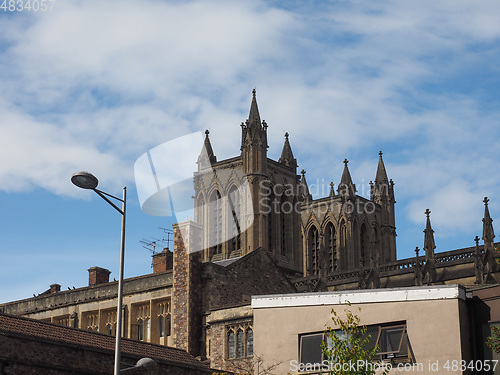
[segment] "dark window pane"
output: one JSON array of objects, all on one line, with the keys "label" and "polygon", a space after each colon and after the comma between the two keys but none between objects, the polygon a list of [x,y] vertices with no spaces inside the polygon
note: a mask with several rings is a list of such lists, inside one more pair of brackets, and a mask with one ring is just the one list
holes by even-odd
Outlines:
[{"label": "dark window pane", "polygon": [[160,316],[159,319],[159,337],[164,337],[165,333],[165,318],[162,316]]},{"label": "dark window pane", "polygon": [[404,326],[398,326],[394,327],[381,327],[380,331],[379,342],[379,353],[384,354],[390,354],[392,358],[395,353],[399,352],[402,345],[402,340],[406,330]]},{"label": "dark window pane", "polygon": [[300,362],[305,364],[306,363],[321,363],[322,359],[321,345],[323,338],[323,334],[315,334],[311,335],[307,335],[301,336],[300,347]]},{"label": "dark window pane", "polygon": [[142,320],[141,319],[138,323],[138,340],[143,340],[143,328],[144,324]]},{"label": "dark window pane", "polygon": [[165,326],[166,336],[170,336],[171,334],[171,315],[169,314],[168,316],[167,314]]},{"label": "dark window pane", "polygon": [[371,326],[367,326],[367,329],[364,337],[362,338],[364,339],[369,336],[368,345],[369,348],[373,348],[376,346],[379,333],[379,326],[377,325],[373,325]]}]

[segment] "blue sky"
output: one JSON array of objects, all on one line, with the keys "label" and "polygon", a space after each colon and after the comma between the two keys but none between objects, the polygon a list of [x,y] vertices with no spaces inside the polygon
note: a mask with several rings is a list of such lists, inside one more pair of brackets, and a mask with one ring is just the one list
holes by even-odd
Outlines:
[{"label": "blue sky", "polygon": [[163,228],[172,226],[172,218],[146,216],[141,211],[134,182],[133,165],[140,155],[159,144],[198,130],[210,129],[212,145],[219,160],[239,154],[241,124],[248,116],[252,88],[256,88],[261,117],[268,123],[269,157],[279,158],[286,130],[300,169],[306,169],[308,182],[323,187],[340,180],[344,158],[349,159],[350,172],[360,192],[367,196],[369,183],[375,176],[379,150],[383,150],[387,173],[395,181],[398,258],[411,257],[416,246],[422,247],[426,208],[430,208],[438,252],[474,245],[473,238],[482,234],[483,197],[488,195],[494,226],[500,214],[499,178],[500,144],[500,3],[496,1],[302,1],[124,1],[58,0],[48,12],[0,12],[0,223],[0,302],[25,298],[44,291],[53,283],[60,283],[63,289],[88,285],[87,268],[98,265],[112,270],[111,278],[117,277],[121,216],[95,194],[74,187],[69,180],[74,171],[89,170],[99,178],[101,190],[120,196],[123,185],[129,187],[125,273],[127,277],[150,273],[150,254],[139,241],[163,238]]}]

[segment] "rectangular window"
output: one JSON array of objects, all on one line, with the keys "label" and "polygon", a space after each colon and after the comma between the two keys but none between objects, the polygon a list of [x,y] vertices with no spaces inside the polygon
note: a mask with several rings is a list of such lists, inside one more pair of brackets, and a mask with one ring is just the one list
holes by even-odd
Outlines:
[{"label": "rectangular window", "polygon": [[[408,347],[409,347],[406,329],[406,324],[402,323],[395,324],[373,325],[367,326],[367,330],[366,335],[370,335],[369,342],[369,347],[380,346],[377,354],[380,359],[403,359],[410,358]],[[322,331],[321,333],[304,334],[299,336],[299,355],[300,363],[305,364],[320,364],[324,358],[323,357],[321,345],[325,339],[328,346],[332,345],[332,339],[325,337]],[[343,332],[339,330],[335,332],[342,340]]]},{"label": "rectangular window", "polygon": [[144,339],[143,332],[144,324],[143,320],[139,320],[138,325],[138,340],[141,341]]},{"label": "rectangular window", "polygon": [[145,323],[146,335],[146,340],[149,342],[151,339],[151,322],[149,318],[147,318]]},{"label": "rectangular window", "polygon": [[380,327],[379,334],[377,339],[377,343],[379,347],[379,351],[378,354],[383,358],[395,358],[408,357],[408,341],[405,323],[400,325],[388,326],[384,326]]},{"label": "rectangular window", "polygon": [[160,316],[159,319],[159,337],[164,337],[165,333],[165,318],[162,316]]},{"label": "rectangular window", "polygon": [[250,327],[247,331],[246,335],[247,345],[247,356],[253,356],[253,331]]},{"label": "rectangular window", "polygon": [[306,364],[309,363],[321,363],[322,359],[322,353],[321,346],[323,339],[323,333],[319,333],[315,334],[302,335],[300,338],[300,363]]},{"label": "rectangular window", "polygon": [[165,326],[166,336],[170,336],[171,334],[171,316],[169,313],[166,317],[166,321]]},{"label": "rectangular window", "polygon": [[228,358],[236,358],[235,337],[234,331],[230,330],[228,333]]},{"label": "rectangular window", "polygon": [[244,337],[244,333],[240,328],[237,332],[237,356],[238,358],[242,358],[245,356],[244,349],[245,344]]}]

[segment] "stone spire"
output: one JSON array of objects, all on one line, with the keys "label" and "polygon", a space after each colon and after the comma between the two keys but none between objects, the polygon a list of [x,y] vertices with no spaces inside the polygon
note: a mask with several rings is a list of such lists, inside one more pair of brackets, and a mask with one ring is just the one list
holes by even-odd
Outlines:
[{"label": "stone spire", "polygon": [[483,201],[485,206],[484,218],[482,219],[483,223],[483,236],[482,238],[484,242],[485,248],[492,249],[494,248],[494,237],[495,237],[493,228],[492,224],[492,220],[490,215],[488,205],[489,200],[486,196]]},{"label": "stone spire", "polygon": [[245,123],[241,123],[242,131],[242,150],[246,147],[252,146],[263,147],[267,150],[267,123],[261,120],[256,99],[256,91],[255,88],[252,92],[252,100],[250,108],[249,116]]},{"label": "stone spire", "polygon": [[477,236],[475,236],[474,240],[476,244],[475,247],[475,252],[474,256],[475,260],[475,278],[476,276],[475,284],[483,284],[485,280],[484,279],[484,268],[482,252],[481,251],[479,245],[480,238]]},{"label": "stone spire", "polygon": [[334,197],[335,195],[334,185],[335,185],[333,181],[330,184],[330,191],[329,195],[330,197]]},{"label": "stone spire", "polygon": [[280,159],[279,158],[278,162],[290,167],[295,168],[297,167],[296,159],[294,158],[292,150],[289,141],[289,134],[287,131],[285,134],[285,140],[283,148]]},{"label": "stone spire", "polygon": [[425,236],[424,237],[424,249],[426,256],[426,260],[433,259],[434,257],[434,249],[436,248],[434,238],[434,231],[432,228],[430,220],[430,215],[431,211],[427,208],[425,212],[427,219],[426,224],[426,228],[424,231]]},{"label": "stone spire", "polygon": [[306,171],[303,169],[301,172],[302,175],[299,186],[299,195],[303,201],[308,202],[312,200],[312,196],[309,191],[307,182],[305,176]]},{"label": "stone spire", "polygon": [[415,277],[415,286],[422,286],[422,280],[423,278],[421,266],[420,264],[419,249],[420,248],[416,247],[415,250],[416,257],[414,277]]},{"label": "stone spire", "polygon": [[256,92],[254,88],[250,109],[249,116],[246,122],[241,124],[242,130],[242,143],[241,148],[245,174],[250,175],[258,175],[263,176],[267,174],[267,150],[268,146],[267,141],[267,125],[265,121],[261,121],[256,99]]},{"label": "stone spire", "polygon": [[394,185],[393,181],[388,179],[384,163],[382,157],[383,154],[381,150],[379,153],[379,158],[377,170],[374,184],[370,183],[371,189],[371,196],[374,201],[380,204],[384,200],[391,199],[389,200],[394,200],[394,194],[393,185]]},{"label": "stone spire", "polygon": [[425,253],[426,263],[422,272],[423,280],[428,286],[435,282],[437,277],[435,257],[434,254],[435,245],[434,238],[433,234],[434,232],[431,226],[430,219],[430,215],[431,211],[428,209],[426,209],[425,213],[427,217],[426,229],[424,231],[425,235],[424,240],[424,249]]},{"label": "stone spire", "polygon": [[253,89],[252,94],[252,100],[249,114],[247,127],[250,129],[260,129],[261,125],[261,121],[257,103],[256,98],[256,91],[257,90]]},{"label": "stone spire", "polygon": [[205,138],[203,147],[200,154],[198,158],[198,162],[199,168],[207,167],[210,166],[216,162],[217,160],[216,156],[214,154],[209,137],[209,130],[206,130],[205,133],[206,137]]},{"label": "stone spire", "polygon": [[344,163],[345,164],[342,176],[337,190],[338,192],[341,196],[354,196],[357,190],[356,189],[355,185],[352,181],[350,173],[348,167],[348,160],[346,159],[345,158]]},{"label": "stone spire", "polygon": [[376,186],[378,184],[384,183],[388,184],[389,182],[386,171],[384,163],[382,157],[383,154],[381,150],[379,153],[379,159],[378,166],[376,174],[375,182]]},{"label": "stone spire", "polygon": [[498,268],[498,266],[495,258],[496,254],[494,243],[494,237],[495,237],[493,229],[492,220],[490,215],[488,205],[489,200],[486,196],[483,201],[485,206],[484,218],[482,219],[483,223],[483,230],[484,252],[482,261],[483,267],[483,283],[491,283],[496,282],[492,275]]}]

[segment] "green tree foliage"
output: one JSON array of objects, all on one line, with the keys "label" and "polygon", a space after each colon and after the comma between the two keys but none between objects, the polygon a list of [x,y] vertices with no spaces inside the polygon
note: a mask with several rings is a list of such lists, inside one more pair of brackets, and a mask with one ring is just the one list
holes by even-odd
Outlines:
[{"label": "green tree foliage", "polygon": [[[491,330],[491,336],[487,337],[486,344],[491,348],[498,354],[500,354],[500,327],[490,326]],[[500,245],[496,245],[498,246],[495,246],[495,250],[499,255],[500,253]],[[495,260],[500,264],[500,257]]]},{"label": "green tree foliage", "polygon": [[492,326],[490,326],[492,332],[491,336],[487,338],[486,344],[490,347],[498,354],[500,354],[500,327]]},{"label": "green tree foliage", "polygon": [[[322,350],[324,358],[329,364],[329,374],[348,375],[355,375],[375,374],[377,369],[383,369],[382,374],[386,374],[390,371],[390,366],[387,368],[384,363],[378,360],[376,354],[379,348],[370,344],[370,336],[367,332],[367,327],[360,324],[360,318],[350,310],[350,302],[345,309],[345,319],[341,318],[333,308],[332,311],[332,318],[333,326],[338,328],[332,328],[326,324],[325,336],[326,340],[322,343]],[[362,311],[359,307],[357,311]]]}]

